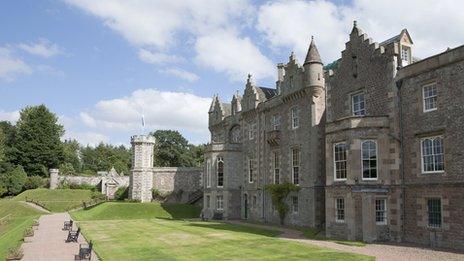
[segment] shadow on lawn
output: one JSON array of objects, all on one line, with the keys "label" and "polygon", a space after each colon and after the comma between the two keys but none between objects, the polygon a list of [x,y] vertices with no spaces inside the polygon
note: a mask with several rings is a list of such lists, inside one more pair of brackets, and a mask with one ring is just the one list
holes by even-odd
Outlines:
[{"label": "shadow on lawn", "polygon": [[271,237],[275,237],[281,233],[281,232],[273,230],[268,230],[264,229],[254,228],[247,226],[236,225],[232,224],[214,223],[203,222],[199,223],[200,222],[196,223],[192,223],[188,224],[188,226],[204,228],[219,230],[225,230],[235,232],[245,233],[258,235],[263,236]]},{"label": "shadow on lawn", "polygon": [[161,203],[161,207],[173,218],[171,219],[181,219],[194,218],[198,218],[200,215],[201,209],[199,206],[186,204]]}]

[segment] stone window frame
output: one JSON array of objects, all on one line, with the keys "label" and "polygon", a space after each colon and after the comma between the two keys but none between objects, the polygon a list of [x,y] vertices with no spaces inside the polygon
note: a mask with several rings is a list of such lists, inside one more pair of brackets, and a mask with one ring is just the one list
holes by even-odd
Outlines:
[{"label": "stone window frame", "polygon": [[[347,150],[348,152],[347,147],[348,147],[346,141],[341,141],[343,142],[338,142],[333,144],[333,166],[334,170],[333,171],[334,177],[334,181],[346,181],[347,179],[347,174],[348,170],[347,165],[348,167]],[[343,144],[345,145],[345,161],[344,159],[345,165],[345,178],[337,178],[337,162],[341,162],[343,162],[339,160],[339,161],[336,160],[336,154],[335,149],[337,145],[340,145]]]},{"label": "stone window frame", "polygon": [[[445,172],[445,152],[444,139],[443,135],[437,135],[433,136],[430,136],[424,137],[420,139],[420,151],[421,157],[420,161],[421,165],[421,174],[425,175],[428,174],[440,174]],[[429,140],[432,139],[432,153],[434,153],[433,140],[438,139],[436,138],[441,138],[443,166],[443,170],[441,170],[425,171],[424,166],[424,153],[423,143],[425,140]],[[433,162],[435,162],[435,160],[436,154],[432,154],[428,155],[425,155],[426,156],[432,156]]]},{"label": "stone window frame", "polygon": [[281,119],[280,115],[276,114],[274,114],[273,116],[272,114],[271,120],[271,124],[272,130],[279,130],[281,125]]},{"label": "stone window frame", "polygon": [[252,122],[248,124],[249,129],[248,130],[248,134],[249,140],[251,140],[255,139],[256,134],[257,124],[256,122]]},{"label": "stone window frame", "polygon": [[[438,89],[437,82],[435,81],[424,84],[423,84],[421,89],[422,91],[422,96],[423,112],[425,113],[434,111],[438,110]],[[427,109],[426,106],[427,103],[426,102],[427,99],[435,99],[435,107],[430,109]],[[426,97],[426,88],[432,88],[430,87],[434,87],[435,91],[435,95]]]},{"label": "stone window frame", "polygon": [[[375,208],[375,219],[376,225],[387,225],[388,223],[388,202],[386,197],[379,197],[375,198],[374,206]],[[377,208],[377,201],[383,201],[384,203],[384,209],[382,210]],[[377,213],[383,213],[384,220],[382,221],[378,221],[377,218]]]},{"label": "stone window frame", "polygon": [[[362,91],[357,91],[353,93],[350,94],[351,108],[351,115],[354,116],[361,117],[366,116],[366,94],[364,90],[360,90]],[[363,113],[361,114],[357,114],[354,107],[355,106],[354,97],[362,94],[363,98],[362,102],[363,106],[362,110],[359,110]]]},{"label": "stone window frame", "polygon": [[211,159],[207,158],[209,159],[206,159],[206,179],[205,177],[206,181],[205,181],[206,183],[206,188],[210,188],[211,186],[211,171],[212,167],[211,163]]},{"label": "stone window frame", "polygon": [[211,205],[210,202],[211,204],[210,199],[211,199],[210,195],[206,195],[206,208],[210,208]]},{"label": "stone window frame", "polygon": [[[412,47],[407,46],[402,44],[401,47],[400,57],[402,64],[402,66],[404,66],[408,65],[412,63],[411,48]],[[405,55],[404,55],[406,50],[406,60],[404,59]],[[407,65],[403,64],[403,61],[407,62]]]},{"label": "stone window frame", "polygon": [[[279,152],[278,151],[274,151],[273,154],[273,183],[276,184],[280,184],[280,179],[281,179],[280,175],[281,163],[281,156]],[[277,180],[276,178],[277,176]]]},{"label": "stone window frame", "polygon": [[[291,169],[291,174],[292,174],[291,178],[292,184],[299,186],[301,178],[301,174],[300,176],[301,170],[301,150],[299,146],[295,146],[297,147],[293,147],[289,150],[291,151],[291,155],[290,159],[292,168]],[[298,151],[298,157],[296,161],[295,161],[295,151]],[[297,173],[297,177],[295,180],[295,173]],[[295,162],[299,163],[297,164],[295,164]]]},{"label": "stone window frame", "polygon": [[[217,156],[216,170],[217,178],[216,186],[219,188],[223,188],[224,184],[224,158],[221,156]],[[222,177],[221,182],[222,180],[222,185],[219,185],[219,173],[220,175],[219,168],[219,163],[222,163]]]},{"label": "stone window frame", "polygon": [[[345,198],[343,197],[338,197],[336,198],[335,199],[335,219],[336,223],[345,223],[346,217],[346,205]],[[343,217],[342,219],[338,218],[342,216]],[[340,203],[342,204],[339,204]]]},{"label": "stone window frame", "polygon": [[224,209],[224,200],[223,195],[217,195],[216,198],[216,210],[221,211],[225,210]]},{"label": "stone window frame", "polygon": [[299,210],[299,198],[297,194],[296,196],[292,196],[291,199],[292,213],[294,214],[298,214]]},{"label": "stone window frame", "polygon": [[296,105],[290,108],[290,117],[291,123],[290,125],[292,130],[298,129],[300,126],[300,115],[299,117],[300,112],[299,107]]},{"label": "stone window frame", "polygon": [[[431,196],[430,197],[426,197],[426,202],[425,200],[426,208],[426,224],[427,228],[434,229],[442,229],[443,227],[443,201],[442,197],[438,196],[437,197]],[[440,224],[438,225],[431,225],[430,220],[429,204],[429,200],[439,200],[440,204],[440,214]]]},{"label": "stone window frame", "polygon": [[253,172],[254,168],[253,164],[254,166],[253,158],[249,156],[248,158],[247,156],[247,165],[248,181],[249,183],[253,183],[254,181],[254,174]]},{"label": "stone window frame", "polygon": [[[378,143],[376,139],[363,139],[362,141],[361,139],[360,149],[361,155],[360,160],[361,158],[361,176],[362,180],[366,180],[367,181],[372,180],[370,181],[378,180],[379,174],[379,148]],[[363,153],[363,143],[370,141],[374,142],[375,146],[376,164],[375,170],[376,168],[376,177],[374,178],[368,177],[370,178],[365,178],[364,175],[364,169],[363,160],[364,162]],[[369,158],[365,160],[367,160],[371,161]]]}]

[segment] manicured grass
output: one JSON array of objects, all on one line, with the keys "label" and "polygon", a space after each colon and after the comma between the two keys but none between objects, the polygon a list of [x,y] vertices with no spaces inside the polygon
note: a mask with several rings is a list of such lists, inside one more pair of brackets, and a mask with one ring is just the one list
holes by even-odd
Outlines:
[{"label": "manicured grass", "polygon": [[26,204],[8,199],[0,200],[0,218],[6,217],[8,214],[8,221],[0,225],[0,259],[4,260],[7,253],[9,249],[20,245],[22,242],[24,230],[32,225],[34,219],[38,219],[42,212],[26,205]]},{"label": "manicured grass", "polygon": [[88,210],[81,210],[70,213],[74,219],[79,220],[117,220],[140,219],[162,218],[175,219],[198,218],[201,210],[198,206],[182,204],[171,204],[149,203],[114,202],[106,202]]},{"label": "manicured grass", "polygon": [[40,202],[49,210],[53,212],[64,212],[82,206],[82,201],[87,201],[91,199],[91,190],[73,189],[57,189],[53,190],[41,188],[41,189],[28,190],[23,192],[15,197],[14,196],[14,200],[21,201],[25,201],[26,197]]},{"label": "manicured grass", "polygon": [[232,260],[277,260],[282,259],[295,260],[300,259],[323,260],[373,260],[373,258],[355,254],[340,252],[307,244],[276,238],[279,232],[271,230],[217,222],[204,222],[180,219],[185,218],[198,217],[199,208],[191,205],[150,203],[139,203],[107,202],[88,210],[73,211],[71,214],[81,228],[87,240],[91,240],[98,255],[104,260]]},{"label": "manicured grass", "polygon": [[373,260],[372,257],[336,251],[307,244],[284,240],[275,237],[279,232],[237,225],[214,222],[200,222],[180,220],[152,219],[140,219],[138,220],[114,220],[80,221],[79,224],[88,240],[93,240],[96,252],[104,260],[247,260]]}]

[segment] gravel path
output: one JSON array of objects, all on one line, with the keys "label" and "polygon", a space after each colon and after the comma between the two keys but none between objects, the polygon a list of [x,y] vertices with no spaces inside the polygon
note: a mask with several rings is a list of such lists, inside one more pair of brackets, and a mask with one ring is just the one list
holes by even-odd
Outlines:
[{"label": "gravel path", "polygon": [[[57,213],[53,214],[40,216],[39,225],[32,238],[31,242],[27,242],[23,243],[22,247],[24,254],[23,261],[58,261],[75,260],[75,255],[78,254],[79,248],[79,243],[86,243],[85,239],[80,235],[78,239],[78,243],[65,243],[65,239],[67,238],[68,232],[62,230],[64,221],[70,220],[70,217],[68,213]],[[98,258],[93,252],[91,260],[98,260]],[[74,226],[73,230],[78,229]]]},{"label": "gravel path", "polygon": [[340,251],[349,252],[367,255],[375,257],[377,261],[394,261],[398,260],[419,261],[431,261],[435,260],[460,261],[464,260],[464,253],[457,253],[420,247],[421,246],[416,246],[404,244],[400,245],[384,244],[367,244],[366,246],[360,247],[344,245],[329,241],[306,239],[300,231],[292,229],[267,225],[254,224],[238,221],[226,221],[229,223],[251,226],[268,229],[277,230],[283,232],[277,237],[287,240],[295,241],[333,249]]},{"label": "gravel path", "polygon": [[36,204],[29,202],[24,201],[20,201],[21,203],[26,204],[29,206],[44,212],[47,213],[51,213],[50,211]]}]

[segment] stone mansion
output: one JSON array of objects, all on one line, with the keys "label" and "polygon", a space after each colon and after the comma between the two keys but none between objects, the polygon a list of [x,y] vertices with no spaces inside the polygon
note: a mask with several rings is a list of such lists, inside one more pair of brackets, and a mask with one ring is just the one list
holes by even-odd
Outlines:
[{"label": "stone mansion", "polygon": [[208,218],[245,219],[256,221],[278,223],[278,215],[265,188],[266,184],[290,182],[299,186],[300,190],[289,195],[287,201],[289,212],[285,220],[286,224],[324,229],[328,237],[372,242],[381,241],[409,242],[464,250],[464,45],[421,60],[413,58],[413,42],[407,30],[381,43],[373,42],[355,23],[340,59],[324,68],[314,40],[310,43],[306,58],[301,66],[292,53],[287,63],[277,65],[277,80],[275,89],[257,86],[249,74],[243,95],[236,93],[230,103],[224,103],[215,94],[209,112],[209,129],[212,137],[205,154],[203,214]]}]

